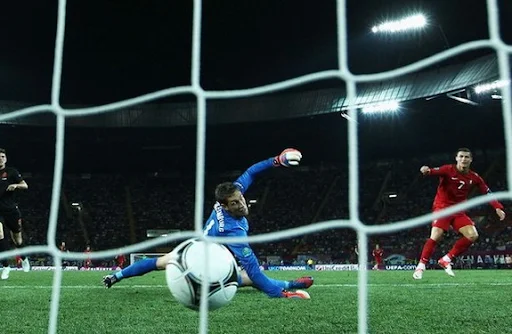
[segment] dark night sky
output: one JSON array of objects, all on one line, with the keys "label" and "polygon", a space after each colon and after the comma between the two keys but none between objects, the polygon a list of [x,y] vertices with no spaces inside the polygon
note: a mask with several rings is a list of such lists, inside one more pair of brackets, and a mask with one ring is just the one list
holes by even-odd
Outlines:
[{"label": "dark night sky", "polygon": [[[137,96],[157,90],[190,83],[192,20],[192,1],[144,1],[103,0],[99,1],[68,1],[61,98],[61,103],[100,104]],[[214,90],[249,88],[337,67],[336,14],[334,0],[249,1],[205,0],[203,9],[201,85],[206,89]],[[486,4],[484,0],[347,0],[349,64],[353,73],[370,73],[393,69],[419,60],[453,46],[488,37]],[[367,159],[384,155],[402,155],[417,151],[453,151],[454,146],[498,147],[504,145],[499,105],[485,109],[472,108],[472,117],[467,114],[468,107],[452,100],[440,99],[429,103],[413,102],[400,117],[361,121],[361,157]],[[38,103],[49,103],[58,1],[34,1],[7,1],[0,6],[0,99]],[[119,165],[146,169],[183,164],[178,156],[193,160],[195,144],[194,128],[166,129],[68,129],[66,146],[67,165],[88,171],[99,165],[113,167]],[[322,158],[335,147],[341,157],[346,157],[346,123],[338,114],[312,118],[238,125],[247,136],[233,136],[233,125],[208,128],[209,162],[235,153],[253,161],[256,154],[273,154],[283,146],[301,146],[313,160]],[[51,167],[48,157],[53,158],[53,129],[1,127],[2,145],[12,150],[11,158],[24,169]],[[432,24],[423,31],[401,36],[373,35],[369,30],[373,24],[384,19],[391,19],[422,10]],[[512,15],[512,1],[500,0],[503,38],[512,44],[512,28],[502,19]],[[443,63],[455,63],[487,54],[493,50],[482,50],[461,55]],[[178,147],[173,151],[149,151],[142,148],[158,144]],[[310,84],[307,88],[330,86],[330,82]],[[432,112],[443,110],[442,117],[433,117]],[[180,101],[191,97],[173,97],[169,101]],[[86,152],[96,152],[98,158],[93,158]],[[462,132],[454,133],[453,128],[464,128]],[[248,146],[251,154],[244,153]]]},{"label": "dark night sky", "polygon": [[[192,19],[192,1],[147,1],[104,0],[100,1],[68,1],[63,74],[62,102],[98,104],[135,96],[156,90],[190,83],[190,70]],[[335,1],[329,0],[312,2],[300,0],[276,1],[249,1],[205,0],[203,10],[202,51],[202,85],[207,89],[228,89],[253,87],[327,69],[334,69],[337,65],[336,19]],[[406,6],[402,0],[348,0],[347,5],[350,67],[354,73],[369,73],[392,69],[434,54],[446,48],[442,30],[451,47],[469,41],[488,37],[485,0],[423,0],[408,1]],[[0,17],[0,41],[3,49],[0,55],[0,99],[42,102],[49,101],[56,23],[57,1],[42,1],[11,1],[2,5]],[[371,35],[370,26],[383,19],[398,17],[421,10],[428,15],[431,25],[424,31],[400,37]],[[500,0],[501,16],[512,13],[510,1]],[[481,54],[472,52],[450,60],[455,62]],[[503,29],[510,41],[510,29]]]}]

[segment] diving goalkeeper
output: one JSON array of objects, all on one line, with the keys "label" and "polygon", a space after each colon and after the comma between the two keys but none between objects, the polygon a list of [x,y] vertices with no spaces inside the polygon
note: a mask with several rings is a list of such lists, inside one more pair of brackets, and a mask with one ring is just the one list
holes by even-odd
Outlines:
[{"label": "diving goalkeeper", "polygon": [[[229,182],[222,183],[217,186],[215,191],[216,203],[203,229],[205,236],[232,237],[243,237],[248,235],[249,225],[247,218],[249,211],[244,195],[252,183],[256,175],[266,170],[280,166],[289,167],[298,165],[303,155],[296,149],[286,149],[280,155],[264,160],[253,165],[248,169],[233,183]],[[252,286],[266,293],[269,297],[278,298],[293,298],[308,299],[309,295],[305,292],[300,290],[293,292],[288,289],[307,289],[313,284],[313,277],[302,277],[294,281],[287,281],[275,280],[268,277],[260,270],[258,261],[252,249],[248,243],[226,244],[232,252],[242,268],[239,280],[239,286]],[[125,278],[140,276],[155,270],[164,270],[171,257],[171,252],[158,258],[151,258],[139,261],[118,272],[104,277],[103,284],[108,288]]]}]

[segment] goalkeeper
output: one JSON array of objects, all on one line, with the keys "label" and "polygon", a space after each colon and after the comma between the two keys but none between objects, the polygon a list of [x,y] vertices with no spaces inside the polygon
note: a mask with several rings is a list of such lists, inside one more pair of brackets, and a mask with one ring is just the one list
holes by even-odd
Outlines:
[{"label": "goalkeeper", "polygon": [[[234,183],[228,182],[219,184],[216,188],[215,193],[216,201],[213,210],[204,227],[204,236],[231,237],[243,237],[248,235],[249,225],[246,217],[249,213],[246,201],[243,195],[251,185],[255,176],[261,172],[268,169],[281,166],[289,167],[298,165],[302,157],[301,153],[294,149],[286,149],[280,155],[264,160],[253,165],[242,174]],[[291,289],[302,289],[309,288],[313,283],[313,277],[302,277],[294,281],[282,281],[269,278],[260,270],[258,261],[249,244],[244,243],[226,245],[232,252],[243,269],[239,278],[239,286],[252,286],[266,293],[269,297],[280,298],[295,298],[308,299],[309,295],[303,291],[287,291]],[[155,270],[164,270],[171,257],[170,253],[158,258],[152,258],[139,261],[116,273],[103,277],[103,284],[108,288],[123,279],[136,276],[140,276]]]}]

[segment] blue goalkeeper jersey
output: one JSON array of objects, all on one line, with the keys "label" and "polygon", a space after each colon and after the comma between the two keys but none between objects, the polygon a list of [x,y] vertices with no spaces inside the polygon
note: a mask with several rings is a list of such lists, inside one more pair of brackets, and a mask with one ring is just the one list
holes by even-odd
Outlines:
[{"label": "blue goalkeeper jersey", "polygon": [[[276,285],[261,272],[257,258],[248,243],[226,244],[226,246],[230,249],[246,272],[256,288],[264,292],[271,297],[281,297],[283,289]],[[247,236],[249,231],[249,224],[246,217],[232,217],[218,202],[214,204],[214,208],[203,229],[205,235],[211,236],[226,237],[233,236],[240,237]],[[273,167],[273,157],[253,165],[242,174],[234,183],[239,189],[244,194],[252,183],[255,175],[263,171]]]}]

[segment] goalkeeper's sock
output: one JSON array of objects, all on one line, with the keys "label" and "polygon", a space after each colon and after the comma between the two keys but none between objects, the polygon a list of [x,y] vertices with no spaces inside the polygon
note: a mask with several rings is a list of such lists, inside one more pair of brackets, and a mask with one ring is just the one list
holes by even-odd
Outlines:
[{"label": "goalkeeper's sock", "polygon": [[461,237],[461,238],[457,240],[453,247],[447,254],[451,261],[452,260],[456,257],[468,250],[469,248],[473,243],[474,242],[464,236]]},{"label": "goalkeeper's sock", "polygon": [[420,262],[423,262],[424,264],[428,263],[437,245],[437,242],[434,240],[430,238],[428,238],[423,248],[421,255]]},{"label": "goalkeeper's sock", "polygon": [[267,278],[271,281],[271,283],[282,288],[283,289],[287,290],[290,289],[290,282],[288,281],[276,280],[271,278]]},{"label": "goalkeeper's sock", "polygon": [[136,276],[141,276],[147,273],[152,271],[157,270],[157,258],[149,258],[142,260],[138,261],[122,270],[114,274],[118,281],[123,279]]}]

